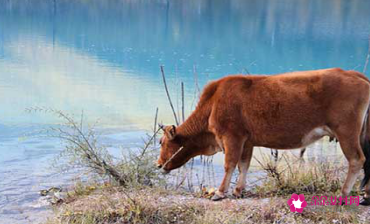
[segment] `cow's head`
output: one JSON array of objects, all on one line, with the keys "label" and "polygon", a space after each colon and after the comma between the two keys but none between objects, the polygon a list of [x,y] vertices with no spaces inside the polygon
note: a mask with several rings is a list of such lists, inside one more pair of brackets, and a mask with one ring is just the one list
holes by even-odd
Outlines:
[{"label": "cow's head", "polygon": [[159,160],[158,158],[157,164],[158,168],[162,168],[165,173],[167,173],[174,169],[178,168],[185,164],[192,156],[192,153],[189,153],[187,144],[184,144],[184,139],[180,138],[182,137],[176,134],[176,126],[172,125],[173,126],[159,126],[164,132],[164,134],[160,141],[161,146],[160,155]]}]

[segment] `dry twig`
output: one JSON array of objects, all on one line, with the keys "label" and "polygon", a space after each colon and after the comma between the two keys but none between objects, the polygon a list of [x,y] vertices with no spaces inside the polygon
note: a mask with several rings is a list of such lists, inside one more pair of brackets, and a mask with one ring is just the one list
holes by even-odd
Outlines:
[{"label": "dry twig", "polygon": [[179,125],[178,119],[172,102],[169,92],[166,81],[164,70],[164,66],[162,64],[160,67],[163,81],[167,97],[173,113],[176,124],[177,125]]}]

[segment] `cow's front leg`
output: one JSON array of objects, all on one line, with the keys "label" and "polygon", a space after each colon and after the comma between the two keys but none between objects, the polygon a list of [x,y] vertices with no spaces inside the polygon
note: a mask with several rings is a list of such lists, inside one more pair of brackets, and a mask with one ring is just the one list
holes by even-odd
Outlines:
[{"label": "cow's front leg", "polygon": [[242,152],[243,146],[244,141],[240,139],[234,137],[230,137],[223,140],[223,144],[225,149],[225,161],[224,168],[225,172],[224,177],[220,186],[213,197],[212,198],[213,201],[217,201],[226,198],[226,194],[228,190],[233,172],[240,158]]}]

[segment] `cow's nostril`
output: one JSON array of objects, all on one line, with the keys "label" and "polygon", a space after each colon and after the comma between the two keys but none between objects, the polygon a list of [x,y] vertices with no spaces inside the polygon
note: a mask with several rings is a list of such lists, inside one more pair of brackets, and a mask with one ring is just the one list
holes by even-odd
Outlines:
[{"label": "cow's nostril", "polygon": [[162,165],[161,164],[157,164],[157,168],[162,168]]}]

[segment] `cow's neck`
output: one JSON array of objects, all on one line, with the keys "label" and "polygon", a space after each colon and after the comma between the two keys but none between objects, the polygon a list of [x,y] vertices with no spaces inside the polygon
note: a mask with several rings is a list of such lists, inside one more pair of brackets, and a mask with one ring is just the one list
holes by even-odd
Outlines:
[{"label": "cow's neck", "polygon": [[198,155],[207,154],[206,150],[207,151],[210,146],[215,145],[215,138],[213,134],[209,131],[208,126],[208,121],[211,113],[212,107],[212,102],[209,97],[204,99],[201,99],[197,107],[184,123],[179,126],[176,131],[179,138],[183,147],[183,149],[177,158],[177,159],[181,159],[178,164],[184,164],[190,159]]},{"label": "cow's neck", "polygon": [[203,133],[208,132],[208,122],[210,111],[209,113],[208,109],[206,105],[201,109],[197,108],[189,117],[186,121],[177,128],[177,133],[186,139],[191,139],[196,138],[200,135],[205,134]]}]

